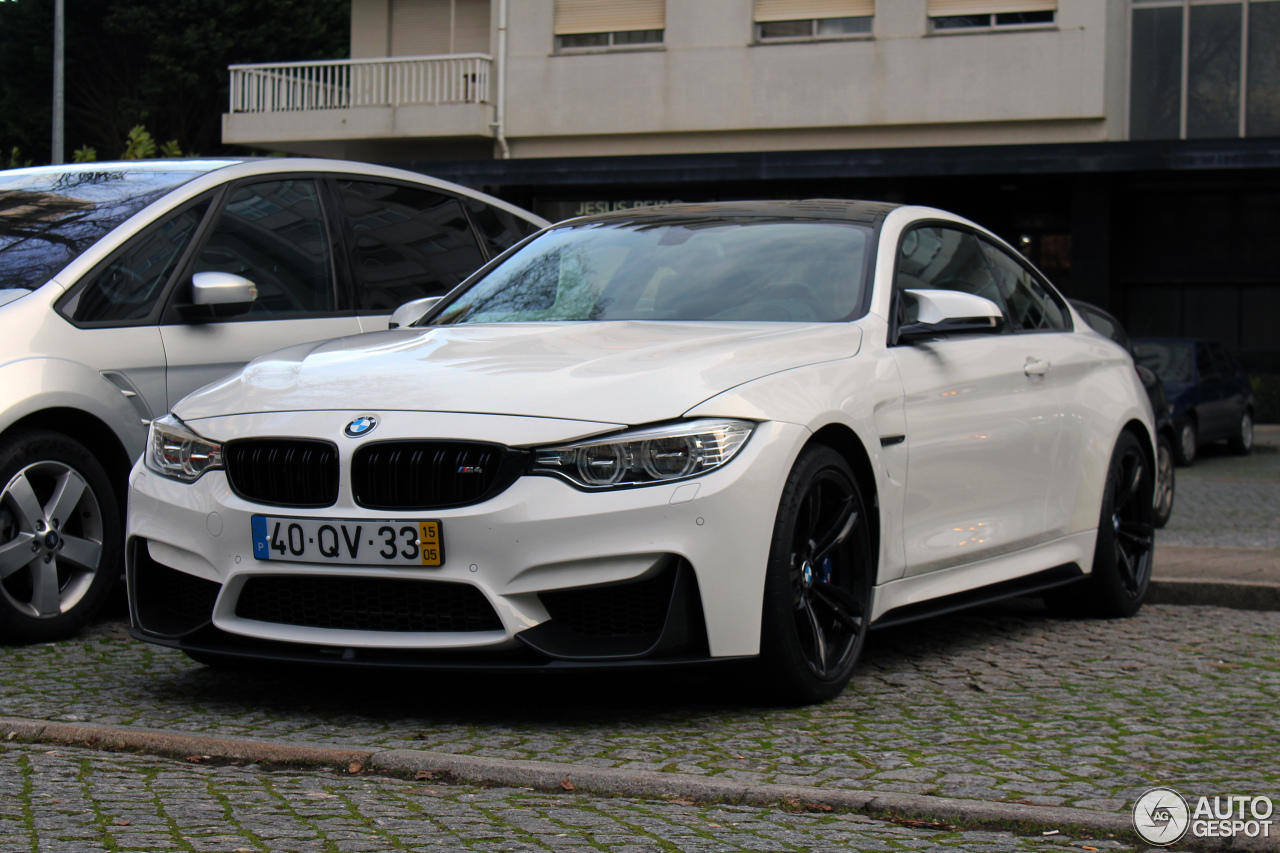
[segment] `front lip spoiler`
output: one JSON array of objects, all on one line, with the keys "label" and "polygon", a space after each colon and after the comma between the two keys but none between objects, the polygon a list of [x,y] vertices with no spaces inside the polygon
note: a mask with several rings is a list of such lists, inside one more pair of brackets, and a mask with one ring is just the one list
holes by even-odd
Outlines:
[{"label": "front lip spoiler", "polygon": [[707,657],[702,655],[618,660],[568,660],[531,658],[526,662],[511,659],[476,657],[412,657],[412,652],[399,652],[396,657],[364,656],[378,650],[351,649],[332,655],[322,654],[319,647],[284,644],[241,646],[233,644],[198,642],[162,637],[131,627],[129,633],[133,639],[186,652],[204,653],[238,659],[246,662],[285,663],[367,670],[507,673],[511,674],[548,671],[579,672],[646,668],[677,669],[723,665],[755,660],[756,656]]}]

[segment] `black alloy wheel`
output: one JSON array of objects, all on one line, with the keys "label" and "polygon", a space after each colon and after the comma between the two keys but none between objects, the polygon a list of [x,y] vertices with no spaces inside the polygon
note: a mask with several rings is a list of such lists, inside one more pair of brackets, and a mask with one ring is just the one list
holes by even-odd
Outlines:
[{"label": "black alloy wheel", "polygon": [[830,447],[815,445],[802,452],[785,483],[775,524],[765,584],[762,619],[761,664],[770,698],[789,703],[810,703],[832,698],[845,689],[864,644],[870,616],[875,562],[871,549],[870,520],[854,476],[844,458]]},{"label": "black alloy wheel", "polygon": [[1140,441],[1132,433],[1124,432],[1120,436],[1112,456],[1104,491],[1091,575],[1083,581],[1054,593],[1047,601],[1057,609],[1076,615],[1110,618],[1131,616],[1139,610],[1148,590],[1152,573],[1155,521],[1153,467]]}]

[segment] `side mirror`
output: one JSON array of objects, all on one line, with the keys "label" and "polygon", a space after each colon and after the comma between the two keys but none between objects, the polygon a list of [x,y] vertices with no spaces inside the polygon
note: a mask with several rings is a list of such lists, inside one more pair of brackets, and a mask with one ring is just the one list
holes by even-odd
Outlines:
[{"label": "side mirror", "polygon": [[394,329],[410,326],[429,312],[441,300],[440,296],[418,298],[399,306],[393,313],[389,321],[388,329]]},{"label": "side mirror", "polygon": [[954,290],[902,290],[900,294],[908,309],[907,317],[914,313],[914,321],[899,325],[897,338],[899,343],[908,343],[944,335],[962,333],[990,333],[1000,331],[1005,321],[998,305],[985,297]]},{"label": "side mirror", "polygon": [[241,276],[225,272],[207,271],[194,274],[192,278],[192,297],[190,305],[183,306],[182,313],[190,320],[213,319],[244,314],[251,310],[258,294],[257,286],[251,281]]}]

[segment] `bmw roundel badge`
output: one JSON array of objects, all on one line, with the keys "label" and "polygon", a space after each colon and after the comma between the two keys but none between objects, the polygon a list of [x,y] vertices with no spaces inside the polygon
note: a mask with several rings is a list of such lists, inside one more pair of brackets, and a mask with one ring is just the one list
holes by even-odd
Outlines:
[{"label": "bmw roundel badge", "polygon": [[356,418],[346,425],[344,432],[346,436],[355,438],[366,435],[375,429],[379,421],[377,416],[372,414],[367,414]]}]

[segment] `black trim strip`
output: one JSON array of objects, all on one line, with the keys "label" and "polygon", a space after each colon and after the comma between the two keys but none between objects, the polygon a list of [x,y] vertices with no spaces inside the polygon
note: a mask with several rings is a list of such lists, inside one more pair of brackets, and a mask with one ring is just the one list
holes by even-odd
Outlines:
[{"label": "black trim strip", "polygon": [[896,626],[1010,598],[1034,594],[1077,581],[1086,576],[1077,563],[1068,563],[1053,568],[1015,579],[922,602],[897,607],[883,614],[869,626],[872,630]]},{"label": "black trim strip", "polygon": [[302,664],[324,666],[353,666],[364,669],[458,672],[515,673],[541,671],[596,671],[639,668],[682,669],[691,667],[722,666],[754,660],[756,656],[713,657],[699,653],[625,660],[565,660],[547,659],[528,649],[505,653],[461,652],[450,655],[432,650],[381,650],[374,648],[344,649],[289,643],[247,640],[209,627],[190,640],[159,637],[132,626],[129,633],[133,639],[180,650],[222,656],[250,662]]}]

